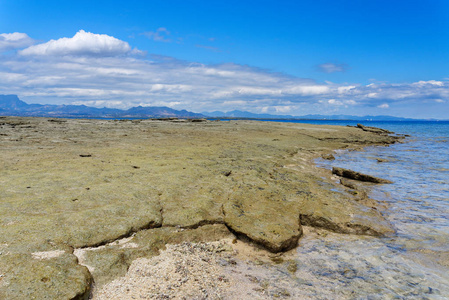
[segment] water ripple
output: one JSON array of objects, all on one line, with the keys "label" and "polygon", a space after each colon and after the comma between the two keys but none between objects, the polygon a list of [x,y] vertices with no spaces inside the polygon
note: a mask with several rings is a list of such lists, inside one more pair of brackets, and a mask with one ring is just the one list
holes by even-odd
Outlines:
[{"label": "water ripple", "polygon": [[[413,135],[406,142],[385,147],[370,147],[361,152],[340,151],[335,162],[321,160],[317,161],[318,165],[327,168],[338,166],[392,180],[395,184],[374,186],[370,197],[390,203],[386,216],[397,230],[397,236],[388,238],[364,238],[333,234],[328,234],[324,237],[318,235],[303,239],[298,250],[298,259],[302,264],[302,269],[307,275],[320,280],[322,289],[331,289],[336,282],[341,289],[340,294],[343,298],[378,299],[392,298],[433,299],[444,299],[449,293],[449,187],[447,181],[447,174],[449,170],[449,123],[436,124],[428,122],[403,124],[385,123],[380,127],[400,133]],[[380,164],[376,158],[386,159]]]}]

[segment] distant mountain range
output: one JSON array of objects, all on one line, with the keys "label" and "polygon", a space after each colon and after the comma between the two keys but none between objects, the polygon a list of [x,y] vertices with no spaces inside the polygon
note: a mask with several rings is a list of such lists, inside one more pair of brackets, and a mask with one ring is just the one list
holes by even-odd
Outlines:
[{"label": "distant mountain range", "polygon": [[386,116],[363,116],[341,115],[321,115],[317,114],[301,116],[262,114],[256,114],[245,111],[236,110],[227,112],[215,111],[211,112],[195,113],[184,110],[177,110],[167,107],[144,107],[140,106],[131,108],[127,110],[108,108],[98,108],[81,105],[54,105],[28,104],[21,100],[15,95],[0,95],[0,116],[22,116],[45,117],[87,118],[210,118],[249,119],[270,119],[275,120],[284,119],[307,120],[358,120],[362,121],[366,120],[379,121],[400,121],[415,120],[415,119]]},{"label": "distant mountain range", "polygon": [[244,111],[234,110],[235,111],[223,112],[219,111],[207,112],[203,112],[202,114],[208,117],[213,118],[232,118],[259,119],[284,119],[307,120],[355,120],[390,121],[401,121],[414,120],[416,119],[387,116],[369,116],[337,115],[328,115],[312,114],[301,116],[283,115],[261,114],[256,114]]},{"label": "distant mountain range", "polygon": [[89,118],[168,118],[172,117],[185,118],[204,118],[204,115],[183,110],[176,110],[166,107],[144,107],[140,106],[131,108],[126,110],[107,108],[98,108],[81,105],[52,105],[28,104],[21,100],[15,95],[0,95],[0,116],[24,116],[47,117]]}]

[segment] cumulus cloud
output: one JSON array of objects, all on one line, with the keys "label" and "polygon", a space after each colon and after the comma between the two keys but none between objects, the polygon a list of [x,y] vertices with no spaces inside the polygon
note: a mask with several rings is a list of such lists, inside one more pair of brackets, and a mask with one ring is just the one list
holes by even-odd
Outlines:
[{"label": "cumulus cloud", "polygon": [[[63,38],[27,48],[18,55],[0,58],[0,94],[17,94],[26,101],[45,103],[83,104],[104,107],[128,108],[139,105],[146,106],[161,105],[198,112],[219,110],[228,111],[237,109],[260,113],[264,112],[284,114],[301,115],[312,113],[335,113],[350,114],[383,113],[382,109],[389,108],[388,112],[393,114],[398,107],[407,108],[427,107],[431,103],[442,112],[449,108],[449,80],[438,81],[434,80],[400,84],[376,83],[365,85],[355,83],[337,84],[329,82],[323,83],[233,63],[213,65],[182,61],[172,57],[158,56],[146,57],[129,55],[132,51],[128,43],[109,36],[80,31],[74,38]],[[395,112],[400,115],[402,111]]]},{"label": "cumulus cloud", "polygon": [[319,65],[318,64],[318,68],[321,72],[328,73],[342,72],[346,71],[348,67],[347,66],[346,64],[325,63],[324,63]]},{"label": "cumulus cloud", "polygon": [[15,32],[13,33],[4,33],[0,34],[0,51],[6,51],[16,49],[18,49],[32,45],[35,41],[26,34],[24,33]]},{"label": "cumulus cloud", "polygon": [[[61,38],[57,40],[51,40],[45,43],[31,46],[23,50],[19,51],[19,54],[25,56],[115,56],[128,54],[133,51],[128,43],[108,35],[104,34],[95,34],[81,30],[71,38]],[[133,50],[136,52],[139,50]]]},{"label": "cumulus cloud", "polygon": [[419,81],[415,83],[412,84],[415,86],[423,87],[426,86],[440,86],[440,87],[444,85],[445,84],[441,81],[431,80],[427,81]]}]

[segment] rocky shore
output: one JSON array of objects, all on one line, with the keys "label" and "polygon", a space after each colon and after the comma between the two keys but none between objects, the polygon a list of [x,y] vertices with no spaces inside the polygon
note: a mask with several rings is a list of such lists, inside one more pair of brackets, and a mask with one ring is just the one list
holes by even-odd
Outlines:
[{"label": "rocky shore", "polygon": [[[393,232],[373,200],[367,198],[363,188],[346,178],[341,184],[331,171],[315,168],[313,158],[329,156],[336,149],[358,149],[370,145],[388,145],[400,139],[379,130],[362,128],[248,121],[208,121],[194,122],[182,120],[97,120],[0,117],[0,134],[0,299],[111,299],[110,291],[122,293],[116,299],[206,298],[236,298],[235,287],[246,283],[253,298],[264,298],[265,292],[287,297],[290,293],[279,287],[274,288],[249,274],[237,283],[234,260],[244,261],[237,246],[258,249],[257,255],[246,256],[253,263],[265,255],[275,262],[278,256],[296,247],[303,233],[313,228],[341,233],[382,236]],[[142,285],[155,286],[140,293],[134,284],[136,276],[141,276]],[[291,272],[295,273],[295,266],[287,264]]]}]

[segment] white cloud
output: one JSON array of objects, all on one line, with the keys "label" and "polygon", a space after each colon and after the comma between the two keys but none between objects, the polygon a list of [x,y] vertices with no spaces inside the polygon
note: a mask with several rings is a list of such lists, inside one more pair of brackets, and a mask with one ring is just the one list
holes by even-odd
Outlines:
[{"label": "white cloud", "polygon": [[318,68],[321,72],[328,73],[342,72],[346,71],[348,67],[347,66],[346,64],[345,64],[326,63],[318,65]]},{"label": "white cloud", "polygon": [[12,72],[0,72],[0,83],[3,84],[17,84],[17,83],[22,81],[27,80],[28,77],[24,74]]},{"label": "white cloud", "polygon": [[341,102],[341,101],[333,99],[329,99],[331,100],[328,100],[328,103],[331,105],[335,105],[340,106],[344,104]]},{"label": "white cloud", "polygon": [[24,33],[15,32],[13,33],[4,33],[0,34],[0,51],[5,51],[22,48],[25,47],[32,45],[35,41],[26,34]]},{"label": "white cloud", "polygon": [[160,83],[151,85],[150,91],[155,92],[186,92],[191,90],[192,89],[190,85],[180,84],[158,84]]},{"label": "white cloud", "polygon": [[247,110],[252,112],[283,113],[302,115],[310,113],[321,113],[364,114],[371,109],[378,110],[389,108],[389,113],[403,113],[396,107],[401,107],[416,111],[425,111],[416,108],[429,106],[428,102],[438,103],[439,111],[443,112],[448,104],[449,94],[449,81],[428,80],[413,83],[391,84],[379,82],[366,85],[355,83],[336,84],[331,82],[319,83],[313,80],[294,77],[244,65],[230,63],[215,65],[211,65],[182,61],[172,57],[152,56],[151,60],[142,56],[132,56],[131,46],[127,43],[110,36],[90,33],[81,31],[72,38],[63,38],[25,49],[18,55],[8,55],[0,59],[0,94],[18,94],[24,101],[37,103],[83,103],[87,105],[126,108],[137,106],[163,105],[197,112],[219,110],[228,111],[236,109]]},{"label": "white cloud", "polygon": [[239,87],[237,93],[243,95],[254,95],[252,96],[259,95],[281,95],[281,90],[271,88],[267,87]]},{"label": "white cloud", "polygon": [[224,77],[228,77],[230,78],[236,76],[237,76],[236,72],[231,70],[221,70],[216,68],[210,67],[206,67],[205,65],[201,65],[201,67],[189,67],[188,71],[192,73],[208,75]]},{"label": "white cloud", "polygon": [[225,101],[224,100],[223,105],[228,106],[233,106],[237,107],[238,106],[242,106],[247,104],[247,101],[237,100],[234,100],[230,101]]},{"label": "white cloud", "polygon": [[173,102],[169,102],[164,105],[167,106],[171,108],[175,107],[182,104],[182,102],[176,101],[171,101]]},{"label": "white cloud", "polygon": [[357,105],[358,103],[356,101],[352,100],[347,100],[346,99],[345,104],[352,105]]},{"label": "white cloud", "polygon": [[160,27],[155,31],[150,31],[142,33],[142,35],[144,35],[151,39],[155,41],[162,42],[170,42],[172,41],[169,37],[171,33],[165,28],[164,27]]},{"label": "white cloud", "polygon": [[413,84],[413,85],[421,87],[428,85],[437,86],[444,86],[444,83],[442,81],[430,80],[428,81],[421,81],[414,83]]},{"label": "white cloud", "polygon": [[183,106],[183,102],[177,101],[157,101],[157,100],[151,103],[143,102],[141,102],[134,105],[136,106],[148,107],[153,106],[164,106],[172,108],[176,108],[181,105],[180,109],[183,109],[182,104]]},{"label": "white cloud", "polygon": [[351,86],[342,86],[337,88],[338,92],[338,93],[343,94],[347,93],[356,88],[357,87],[353,85]]},{"label": "white cloud", "polygon": [[70,104],[77,105],[81,105],[98,107],[117,108],[126,108],[126,104],[122,101],[113,101],[101,100],[98,100],[94,101],[75,101]]},{"label": "white cloud", "polygon": [[306,96],[314,95],[318,95],[325,94],[330,91],[330,87],[323,85],[309,85],[301,84],[303,85],[293,87],[286,89],[285,93],[294,94],[298,94]]},{"label": "white cloud", "polygon": [[287,113],[291,111],[292,109],[292,107],[288,106],[274,106],[275,111],[278,113]]},{"label": "white cloud", "polygon": [[[132,50],[128,43],[104,34],[95,34],[81,30],[71,38],[61,38],[57,40],[51,40],[45,43],[31,46],[23,50],[19,51],[19,54],[26,56],[97,56],[102,57],[123,55],[131,53]],[[139,50],[135,50],[136,53]]]}]

